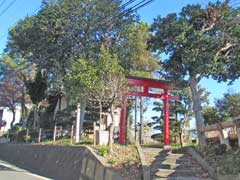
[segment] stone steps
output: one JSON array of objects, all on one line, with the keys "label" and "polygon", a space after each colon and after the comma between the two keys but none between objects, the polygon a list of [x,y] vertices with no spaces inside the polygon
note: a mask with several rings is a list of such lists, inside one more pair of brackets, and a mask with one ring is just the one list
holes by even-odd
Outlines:
[{"label": "stone steps", "polygon": [[155,177],[151,180],[213,180],[209,178],[205,178],[193,177],[189,177],[179,176],[177,177],[171,177],[163,178]]},{"label": "stone steps", "polygon": [[192,166],[190,165],[186,166],[188,165],[178,164],[173,164],[165,163],[161,163],[160,165],[159,163],[159,168],[164,169],[171,169],[175,170],[173,169],[178,170],[185,169],[192,170],[196,169],[198,170],[202,170],[202,168],[198,166],[194,165]]},{"label": "stone steps", "polygon": [[172,169],[158,169],[158,171],[154,173],[155,176],[162,177],[177,176],[193,177],[197,177],[201,176],[201,174],[205,173],[201,170],[203,169],[180,169],[176,170]]},{"label": "stone steps", "polygon": [[185,149],[174,151],[165,150],[150,148],[146,148],[142,151],[147,155],[145,156],[151,159],[151,176],[153,180],[211,180],[208,174],[187,152]]}]

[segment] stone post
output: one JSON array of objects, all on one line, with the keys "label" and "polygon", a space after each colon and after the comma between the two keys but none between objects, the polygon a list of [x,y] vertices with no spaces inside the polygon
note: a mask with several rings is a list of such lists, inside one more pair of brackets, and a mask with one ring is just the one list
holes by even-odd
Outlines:
[{"label": "stone post", "polygon": [[80,103],[78,103],[77,105],[77,109],[76,124],[76,143],[79,143],[80,139]]},{"label": "stone post", "polygon": [[42,142],[41,141],[41,136],[42,128],[39,129],[39,130],[38,143]]},{"label": "stone post", "polygon": [[70,141],[72,145],[73,143],[73,136],[74,126],[72,124],[71,129],[71,134],[70,139],[71,137]]},{"label": "stone post", "polygon": [[221,123],[218,123],[217,126],[218,131],[219,135],[220,141],[221,144],[225,144],[227,146],[227,150],[231,149],[231,147],[229,141],[228,136],[226,132],[224,134],[222,127],[221,128]]},{"label": "stone post", "polygon": [[54,128],[53,139],[54,144],[56,140],[56,135],[57,127],[55,124]]}]

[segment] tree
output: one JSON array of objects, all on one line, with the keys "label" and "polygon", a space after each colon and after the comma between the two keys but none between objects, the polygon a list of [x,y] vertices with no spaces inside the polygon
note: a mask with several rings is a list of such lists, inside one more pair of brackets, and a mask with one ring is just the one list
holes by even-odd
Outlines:
[{"label": "tree", "polygon": [[[51,81],[51,87],[56,88],[51,91],[59,93],[58,89],[65,91],[65,86],[69,84],[64,81],[65,75],[69,75],[68,71],[72,71],[72,65],[80,59],[91,62],[97,61],[101,53],[101,45],[104,44],[105,46],[116,50],[125,38],[123,37],[124,33],[135,20],[133,13],[122,13],[126,7],[121,7],[121,0],[110,1],[106,0],[101,1],[95,0],[89,0],[85,1],[81,0],[45,0],[43,4],[42,8],[36,16],[26,18],[18,22],[9,32],[9,39],[6,51],[11,57],[24,57],[28,62],[33,63],[40,69],[44,69]],[[81,100],[81,109],[85,110],[86,100]],[[86,98],[88,97],[84,95],[86,91],[80,93]],[[80,89],[75,88],[76,92],[82,91]]]},{"label": "tree", "polygon": [[99,84],[100,80],[98,75],[97,77],[97,70],[95,65],[94,62],[83,60],[85,59],[80,59],[77,61],[72,62],[68,71],[64,79],[64,83],[66,91],[66,95],[72,98],[73,104],[78,104],[78,108],[81,108],[80,109],[80,113],[78,109],[78,111],[80,118],[80,120],[77,115],[77,117],[76,122],[81,124],[80,125],[79,130],[76,130],[76,141],[79,141],[79,135],[81,132],[83,125],[84,117],[85,113],[85,109],[90,99],[94,97],[96,98],[97,97],[97,93],[99,89]]},{"label": "tree", "polygon": [[44,73],[42,70],[42,72],[38,70],[34,79],[35,80],[29,80],[26,85],[27,87],[28,93],[33,104],[35,105],[34,110],[34,117],[33,128],[35,128],[39,127],[40,124],[39,119],[39,110],[41,103],[42,100],[46,98],[47,82],[46,78],[43,73]]},{"label": "tree", "polygon": [[234,9],[229,6],[228,1],[222,3],[218,1],[215,3],[209,3],[208,6],[203,8],[199,5],[188,5],[182,8],[182,11],[178,14],[170,14],[163,18],[157,17],[151,27],[151,30],[153,34],[148,46],[154,51],[160,53],[164,53],[168,55],[168,59],[162,62],[162,65],[164,69],[162,76],[168,79],[174,80],[176,82],[184,82],[189,84],[190,86],[193,103],[193,108],[196,120],[199,141],[202,147],[206,146],[205,135],[200,131],[204,126],[204,122],[201,111],[202,110],[200,96],[197,90],[197,86],[200,80],[204,77],[212,77],[220,81],[224,81],[228,79],[234,80],[239,77],[239,73],[236,69],[240,65],[239,58],[239,33],[240,29],[238,25],[239,20],[238,9]]},{"label": "tree", "polygon": [[158,65],[157,61],[151,57],[151,55],[147,48],[147,42],[150,38],[149,25],[148,27],[147,23],[140,22],[133,25],[129,27],[127,31],[126,31],[122,33],[126,33],[124,36],[124,40],[121,45],[121,48],[116,49],[119,59],[121,66],[126,70],[126,74],[129,75],[135,75],[143,77],[151,78],[152,77],[152,73],[157,69]]},{"label": "tree", "polygon": [[[179,141],[182,147],[183,145],[183,141],[182,137],[183,131],[185,128],[189,128],[190,122],[192,118],[193,114],[192,107],[192,102],[191,91],[189,87],[187,87],[180,90],[171,90],[169,93],[179,97],[179,101],[170,101],[169,104],[169,113],[171,118],[170,121],[170,136],[175,138],[179,137]],[[163,110],[163,106],[162,102],[155,101],[154,103],[154,107],[152,110],[159,112],[160,112],[160,116],[156,116],[152,117],[153,122],[149,125],[155,128],[153,129],[158,129],[162,131],[163,133],[163,115],[164,117]],[[204,88],[198,86],[198,93],[200,94],[200,98],[201,100],[204,104],[208,104],[208,97],[210,93]],[[158,124],[157,126],[155,125]]]},{"label": "tree", "polygon": [[81,59],[77,62],[73,62],[71,68],[66,77],[66,83],[68,91],[76,100],[76,102],[80,102],[83,97],[87,98],[86,100],[92,99],[97,101],[101,104],[104,103],[106,107],[110,110],[109,112],[111,116],[112,120],[112,124],[110,128],[110,132],[109,145],[111,146],[113,142],[113,131],[115,122],[114,113],[115,109],[119,106],[123,94],[125,89],[125,77],[123,68],[118,64],[118,60],[116,55],[111,53],[102,45],[101,52],[99,59],[95,62],[92,62]]},{"label": "tree", "polygon": [[11,29],[9,33],[9,39],[7,48],[7,52],[13,56],[17,55],[23,57],[29,61],[35,63],[40,68],[46,69],[48,73],[52,73],[53,78],[62,77],[70,66],[71,62],[79,59],[92,60],[97,60],[99,56],[102,43],[112,47],[116,44],[121,43],[123,32],[132,22],[133,17],[131,13],[121,14],[125,10],[121,6],[121,1],[119,0],[112,1],[104,0],[100,1],[96,0],[89,0],[85,1],[81,0],[61,0],[59,1],[44,1],[42,8],[36,16],[26,18],[18,22],[16,26]]},{"label": "tree", "polygon": [[13,118],[10,125],[11,127],[12,128],[14,124],[16,116],[16,108],[18,104],[22,101],[22,96],[21,91],[22,93],[23,86],[22,82],[15,76],[6,75],[1,79],[0,90],[0,105],[4,107],[6,107],[12,112],[13,116]]},{"label": "tree", "polygon": [[215,105],[219,113],[223,116],[225,113],[225,116],[232,117],[230,118],[235,118],[239,117],[240,107],[240,93],[236,93],[228,92],[229,93],[225,93],[223,98],[216,100]]},{"label": "tree", "polygon": [[5,75],[6,76],[12,76],[18,79],[18,83],[22,82],[21,83],[22,85],[21,92],[22,100],[20,101],[21,107],[21,120],[23,120],[26,118],[27,114],[27,110],[26,103],[28,103],[30,101],[26,91],[26,84],[28,80],[30,80],[32,75],[34,75],[35,71],[34,65],[28,65],[25,59],[19,58],[11,59],[8,55],[4,54],[1,59],[0,65],[1,67],[3,79]]},{"label": "tree", "polygon": [[205,125],[209,125],[218,123],[220,121],[219,114],[218,110],[214,107],[207,107],[203,109],[203,114]]},{"label": "tree", "polygon": [[126,84],[124,72],[124,69],[119,65],[118,60],[116,55],[114,54],[109,53],[109,51],[103,47],[101,49],[101,55],[99,60],[97,64],[97,68],[98,70],[97,74],[100,78],[100,91],[103,96],[105,102],[107,102],[109,108],[112,121],[109,132],[109,142],[110,150],[113,142],[113,137],[114,127],[116,123],[115,120],[114,112],[117,107],[120,106],[122,97],[124,96],[124,92],[126,91]]}]

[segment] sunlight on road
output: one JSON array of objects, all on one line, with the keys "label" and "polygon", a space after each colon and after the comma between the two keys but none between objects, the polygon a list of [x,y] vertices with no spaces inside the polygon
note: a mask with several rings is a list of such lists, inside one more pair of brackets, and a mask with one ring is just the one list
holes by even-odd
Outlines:
[{"label": "sunlight on road", "polygon": [[52,179],[47,178],[37,175],[33,174],[27,171],[14,166],[10,164],[0,160],[0,180],[54,180]]}]

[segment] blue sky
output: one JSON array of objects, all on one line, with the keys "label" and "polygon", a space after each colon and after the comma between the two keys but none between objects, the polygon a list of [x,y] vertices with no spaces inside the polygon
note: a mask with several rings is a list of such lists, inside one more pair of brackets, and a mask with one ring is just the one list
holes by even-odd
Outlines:
[{"label": "blue sky", "polygon": [[[42,0],[16,0],[10,8],[4,13],[0,17],[0,52],[1,54],[6,45],[7,35],[8,29],[12,27],[18,20],[22,19],[28,15],[30,16],[36,12],[41,6]],[[155,0],[154,2],[143,8],[138,11],[139,15],[141,16],[141,20],[147,22],[151,24],[154,18],[158,15],[164,16],[170,13],[175,12],[179,12],[184,5],[189,4],[194,4],[199,3],[205,5],[209,2],[206,0]],[[235,82],[232,86],[228,86],[227,83],[217,83],[216,81],[209,79],[203,79],[200,84],[205,88],[211,93],[210,98],[211,103],[213,104],[215,98],[222,98],[223,93],[225,93],[230,89],[236,92],[240,92],[240,80],[235,81]],[[0,8],[0,14],[10,3],[14,0],[6,0],[4,4]],[[0,0],[0,4],[4,1]]]}]

